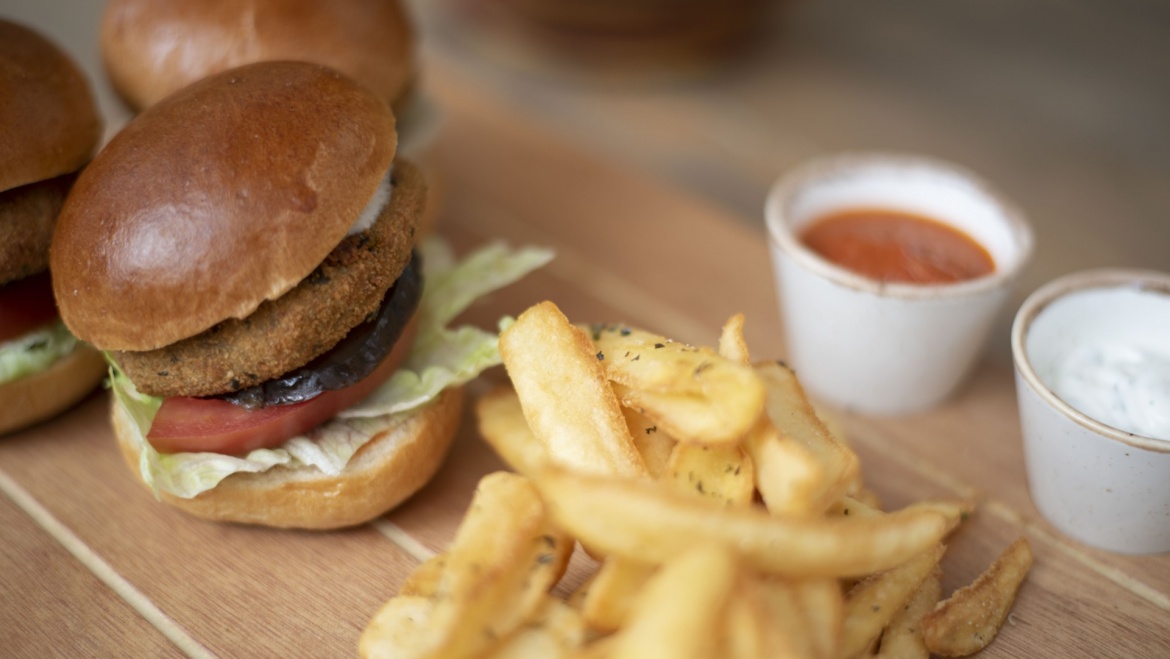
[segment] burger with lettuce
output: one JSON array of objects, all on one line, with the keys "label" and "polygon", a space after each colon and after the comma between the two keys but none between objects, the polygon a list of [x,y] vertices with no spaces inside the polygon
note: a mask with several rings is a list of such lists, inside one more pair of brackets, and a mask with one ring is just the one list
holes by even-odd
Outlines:
[{"label": "burger with lettuce", "polygon": [[362,523],[396,506],[431,478],[445,455],[460,419],[462,385],[499,361],[495,335],[473,327],[447,327],[471,301],[547,262],[547,252],[489,247],[458,264],[436,243],[417,244],[415,238],[427,191],[415,167],[396,157],[394,116],[384,101],[333,69],[304,62],[264,62],[232,69],[187,86],[140,114],[92,161],[65,204],[52,243],[53,284],[63,320],[76,335],[105,351],[111,366],[113,428],[128,464],[159,499],[204,518],[281,527],[334,528]]},{"label": "burger with lettuce", "polygon": [[6,433],[49,419],[78,402],[97,386],[104,370],[100,354],[78,342],[61,323],[54,304],[48,268],[50,241],[59,210],[79,170],[91,157],[101,135],[101,124],[86,79],[70,59],[44,37],[20,25],[0,19],[0,433]]}]

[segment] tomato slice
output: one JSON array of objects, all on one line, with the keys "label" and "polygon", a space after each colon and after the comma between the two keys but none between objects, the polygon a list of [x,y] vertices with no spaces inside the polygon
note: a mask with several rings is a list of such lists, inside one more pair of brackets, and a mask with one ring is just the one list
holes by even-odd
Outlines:
[{"label": "tomato slice", "polygon": [[0,343],[14,339],[56,320],[58,315],[53,295],[48,271],[0,286]]},{"label": "tomato slice", "polygon": [[405,358],[413,341],[417,320],[411,319],[388,355],[369,376],[346,388],[326,392],[310,400],[297,403],[250,410],[223,400],[186,397],[165,398],[154,419],[147,438],[153,447],[163,453],[190,452],[212,452],[234,455],[240,455],[259,448],[272,448],[320,424],[364,399],[391,376]]}]

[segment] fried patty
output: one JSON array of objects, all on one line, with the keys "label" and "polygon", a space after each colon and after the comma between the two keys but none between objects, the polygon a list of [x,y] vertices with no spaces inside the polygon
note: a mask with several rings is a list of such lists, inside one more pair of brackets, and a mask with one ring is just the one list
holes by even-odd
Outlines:
[{"label": "fried patty", "polygon": [[47,269],[49,248],[57,217],[66,196],[76,177],[76,172],[0,192],[0,285],[36,274]]},{"label": "fried patty", "polygon": [[282,297],[262,303],[253,314],[243,319],[228,319],[197,335],[155,350],[138,352],[119,351],[112,354],[139,391],[158,397],[216,395],[246,388],[281,375],[304,364],[336,345],[351,329],[371,316],[411,258],[416,228],[425,199],[425,186],[416,168],[401,161],[394,166],[392,199],[368,231],[345,238],[310,275]]}]

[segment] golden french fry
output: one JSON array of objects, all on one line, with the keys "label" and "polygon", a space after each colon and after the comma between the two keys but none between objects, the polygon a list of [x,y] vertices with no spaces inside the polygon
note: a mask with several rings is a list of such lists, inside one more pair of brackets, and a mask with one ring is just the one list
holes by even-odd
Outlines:
[{"label": "golden french fry", "polygon": [[715,542],[735,549],[750,565],[763,572],[807,577],[868,575],[898,565],[940,541],[947,521],[936,511],[909,508],[874,519],[779,517],[754,508],[733,508],[678,494],[653,481],[617,479],[570,472],[556,467],[546,468],[536,481],[550,513],[560,527],[605,553],[658,563],[674,558],[700,542]]},{"label": "golden french fry", "polygon": [[649,475],[653,478],[658,479],[665,473],[672,450],[676,443],[664,430],[659,430],[657,424],[631,408],[623,407],[622,411],[635,446],[642,457]]},{"label": "golden french fry", "polygon": [[744,506],[751,504],[755,489],[753,462],[738,446],[713,446],[682,444],[675,445],[668,464],[666,478],[673,483],[677,491],[693,493],[727,505]]},{"label": "golden french fry", "polygon": [[820,499],[823,492],[824,473],[820,463],[805,446],[782,438],[770,420],[765,417],[744,438],[743,447],[751,458],[754,467],[756,486],[768,510],[775,514],[805,514],[815,512],[820,505]]},{"label": "golden french fry", "polygon": [[914,595],[926,579],[937,567],[945,550],[942,545],[938,544],[896,567],[858,583],[848,594],[845,601],[845,616],[841,652],[842,656],[851,657],[864,651],[881,635],[882,631]]},{"label": "golden french fry", "polygon": [[417,656],[473,656],[491,650],[499,640],[512,633],[538,609],[549,590],[561,577],[573,548],[573,542],[551,526],[543,504],[531,482],[525,477],[505,472],[496,472],[481,479],[475,495],[447,555],[446,565],[439,583],[429,627],[435,637],[431,652]]},{"label": "golden french fry", "polygon": [[651,419],[678,441],[716,444],[737,442],[763,412],[765,395],[763,383],[752,369],[724,358],[709,348],[698,348],[671,341],[661,336],[619,325],[592,327],[592,337],[607,376],[614,384],[614,390],[623,405],[633,408]]},{"label": "golden french fry", "polygon": [[841,632],[844,622],[844,601],[839,582],[834,579],[806,579],[792,582],[793,593],[807,623],[807,635],[811,643],[812,655],[816,657],[833,658],[838,656],[841,639]]},{"label": "golden french fry", "polygon": [[867,488],[862,484],[860,484],[860,479],[858,479],[858,485],[850,492],[850,496],[856,501],[865,505],[874,510],[883,510],[884,508],[880,498],[873,490]]},{"label": "golden french fry", "polygon": [[756,365],[755,369],[764,382],[767,392],[766,406],[768,415],[782,435],[807,447],[819,462],[824,473],[822,491],[818,499],[817,512],[825,510],[855,485],[859,476],[859,460],[854,452],[830,434],[809,403],[802,388],[791,370],[778,362],[767,362]]},{"label": "golden french fry", "polygon": [[742,578],[730,599],[727,606],[719,656],[731,659],[768,659],[785,656],[783,652],[779,652],[768,644],[771,639],[778,636],[769,625],[760,597],[755,592],[754,584]]},{"label": "golden french fry", "polygon": [[894,617],[881,638],[879,656],[883,659],[929,659],[930,653],[924,642],[921,624],[922,618],[935,608],[941,593],[941,587],[938,570],[928,576],[911,599]]},{"label": "golden french fry", "polygon": [[389,600],[375,615],[359,638],[359,655],[364,659],[392,659],[398,657],[426,657],[434,641],[434,635],[430,627],[435,605],[435,600],[421,596],[399,596]]},{"label": "golden french fry", "polygon": [[704,444],[731,444],[736,442],[751,426],[760,415],[753,402],[754,393],[750,390],[733,391],[719,398],[688,394],[665,393],[637,389],[615,382],[612,386],[622,405],[633,408],[654,421],[661,428],[678,441],[682,442]]},{"label": "golden french fry", "polygon": [[635,602],[627,627],[617,634],[611,656],[620,659],[643,659],[647,657],[670,657],[674,659],[705,659],[716,655],[719,623],[737,578],[737,565],[734,555],[726,549],[712,545],[698,545],[665,564],[651,579]]},{"label": "golden french fry", "polygon": [[1021,536],[998,557],[989,568],[969,585],[958,590],[922,619],[923,638],[931,652],[944,656],[965,656],[981,650],[992,641],[1010,612],[1016,595],[1032,564],[1033,555],[1026,537]]},{"label": "golden french fry", "polygon": [[550,461],[570,466],[574,469],[598,473],[638,477],[646,474],[645,466],[634,445],[597,350],[582,331],[570,324],[558,308],[550,302],[543,302],[528,309],[500,335],[499,348],[504,364],[516,390],[529,426],[546,450]]},{"label": "golden french fry", "polygon": [[948,534],[956,528],[971,515],[974,510],[974,503],[969,500],[927,500],[914,503],[915,508],[936,510],[947,519],[947,530]]},{"label": "golden french fry", "polygon": [[768,656],[777,657],[818,657],[812,633],[792,582],[777,578],[760,579],[756,584],[756,590],[763,603],[766,622],[767,633],[765,640],[768,650]]},{"label": "golden french fry", "polygon": [[719,342],[719,354],[733,362],[745,366],[750,366],[750,355],[743,334],[743,328],[745,320],[744,314],[738,313],[728,320],[723,327]]},{"label": "golden french fry", "polygon": [[443,578],[447,560],[446,554],[439,554],[420,564],[408,577],[399,590],[398,596],[412,596],[433,597],[438,591],[440,582]]},{"label": "golden french fry", "polygon": [[619,557],[608,557],[595,575],[583,602],[582,611],[586,624],[592,629],[603,632],[611,632],[617,630],[626,620],[634,599],[654,573],[655,569],[653,565]]},{"label": "golden french fry", "polygon": [[580,612],[561,601],[552,597],[546,597],[535,617],[510,636],[488,656],[492,659],[556,659],[570,656],[583,646],[585,639],[585,627]]},{"label": "golden french fry", "polygon": [[519,398],[511,387],[499,387],[480,398],[476,405],[476,413],[480,434],[509,466],[519,473],[531,476],[547,462],[547,454],[544,447],[532,433],[524,416]]},{"label": "golden french fry", "polygon": [[884,515],[883,511],[874,508],[864,501],[848,496],[844,496],[831,506],[827,513],[831,515],[851,517],[874,517]]}]

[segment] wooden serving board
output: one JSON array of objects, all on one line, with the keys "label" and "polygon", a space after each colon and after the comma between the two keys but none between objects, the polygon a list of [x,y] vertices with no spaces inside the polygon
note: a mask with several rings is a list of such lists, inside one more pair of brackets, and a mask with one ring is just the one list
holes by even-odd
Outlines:
[{"label": "wooden serving board", "polygon": [[[396,591],[415,564],[448,544],[480,477],[502,465],[477,436],[469,413],[452,453],[436,479],[403,507],[368,525],[333,533],[289,532],[203,522],[161,505],[129,475],[107,426],[107,394],[99,391],[73,411],[49,423],[0,440],[0,655],[23,657],[75,656],[308,657],[355,656],[358,636],[375,610]],[[548,268],[474,306],[466,318],[485,327],[542,299],[552,299],[575,321],[626,321],[688,342],[712,345],[725,318],[744,311],[748,343],[757,358],[784,356],[765,237],[746,223],[636,171],[583,154],[579,148],[475,87],[453,70],[436,70],[427,81],[447,115],[439,152],[446,189],[441,231],[461,253],[492,239],[552,246],[559,256]],[[928,413],[891,420],[841,414],[870,484],[891,508],[930,496],[976,497],[977,514],[952,539],[944,563],[944,592],[967,583],[1019,534],[1030,537],[1037,559],[1009,622],[983,657],[1170,657],[1170,556],[1124,557],[1093,550],[1063,537],[1038,515],[1027,493],[1010,365],[989,360],[952,401]],[[504,376],[499,369],[469,388],[476,395]],[[580,580],[584,558],[567,578]]]}]

